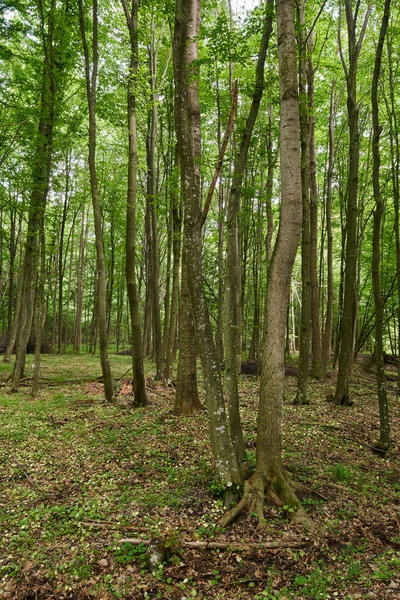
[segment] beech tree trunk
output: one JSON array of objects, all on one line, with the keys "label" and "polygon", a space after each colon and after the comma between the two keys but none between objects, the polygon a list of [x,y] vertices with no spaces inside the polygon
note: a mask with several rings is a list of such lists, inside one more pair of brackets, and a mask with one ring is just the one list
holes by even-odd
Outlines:
[{"label": "beech tree trunk", "polygon": [[[42,12],[44,65],[43,66],[39,121],[32,177],[32,187],[28,219],[28,223],[21,277],[21,289],[20,302],[15,329],[16,353],[12,382],[12,390],[17,391],[25,367],[26,350],[31,330],[35,297],[36,276],[40,260],[40,227],[44,216],[48,192],[53,144],[53,135],[56,94],[56,69],[60,68],[55,65],[55,49],[54,38],[56,5],[52,0],[47,16]],[[43,26],[47,21],[46,32]]]},{"label": "beech tree trunk", "polygon": [[257,433],[257,458],[255,472],[245,484],[243,497],[237,506],[225,515],[220,523],[225,526],[243,509],[248,508],[250,512],[256,511],[260,526],[264,523],[263,512],[265,490],[276,503],[289,507],[289,516],[302,523],[307,522],[307,518],[295,493],[293,484],[285,472],[282,462],[282,430],[281,426],[284,374],[285,337],[292,268],[296,254],[301,230],[301,210],[302,204],[301,183],[299,114],[294,13],[294,0],[277,0],[277,24],[280,100],[280,159],[281,181],[281,209],[279,230],[268,273],[266,312],[266,333],[264,337]]},{"label": "beech tree trunk", "polygon": [[86,86],[89,115],[89,166],[91,191],[94,219],[97,274],[97,290],[98,296],[97,301],[97,320],[100,348],[100,358],[103,378],[105,398],[109,401],[114,399],[114,388],[108,354],[108,343],[106,297],[106,288],[105,265],[102,223],[102,215],[99,197],[96,164],[96,105],[98,61],[98,21],[97,0],[93,0],[92,13],[92,68],[90,73],[90,60],[84,21],[83,0],[79,0],[79,13],[80,29],[85,61]]},{"label": "beech tree trunk", "polygon": [[308,72],[307,71],[308,89],[309,127],[309,153],[310,165],[309,169],[310,185],[310,272],[311,294],[312,354],[312,377],[315,379],[321,379],[324,374],[323,370],[320,319],[320,291],[318,277],[318,200],[317,177],[316,151],[315,144],[315,121],[314,90],[314,70],[312,58],[313,44],[313,36],[310,36],[309,43]]},{"label": "beech tree trunk", "polygon": [[227,235],[226,279],[225,288],[225,315],[224,334],[226,361],[225,372],[230,430],[231,438],[234,444],[237,459],[239,464],[243,461],[245,453],[243,436],[239,410],[237,362],[237,356],[241,354],[241,330],[240,326],[242,322],[241,281],[241,254],[240,249],[239,226],[240,199],[246,162],[251,139],[262,97],[264,85],[264,68],[267,51],[272,28],[272,16],[273,4],[272,0],[267,0],[263,34],[260,44],[252,102],[243,133],[239,151],[235,157],[232,184],[229,196],[226,227]]},{"label": "beech tree trunk", "polygon": [[297,382],[297,393],[293,404],[309,404],[309,375],[308,377],[311,334],[311,286],[310,263],[310,173],[309,128],[309,109],[306,88],[307,73],[305,19],[305,2],[301,0],[298,4],[299,42],[299,95],[300,117],[301,163],[302,216],[301,255],[302,290],[301,295],[301,316],[299,350],[299,366]]},{"label": "beech tree trunk", "polygon": [[143,361],[143,342],[140,313],[140,302],[136,277],[136,222],[137,164],[138,160],[137,149],[136,104],[136,82],[138,66],[138,0],[132,0],[130,10],[125,0],[121,0],[123,7],[130,36],[131,56],[128,83],[128,100],[127,104],[129,147],[128,172],[127,207],[126,220],[126,250],[125,263],[128,299],[131,323],[132,357],[134,400],[134,406],[138,407],[147,405],[147,399]]},{"label": "beech tree trunk", "polygon": [[358,60],[371,10],[371,5],[367,9],[361,31],[357,40],[357,28],[358,4],[353,15],[352,0],[345,0],[345,5],[348,39],[349,66],[347,67],[342,53],[342,62],[346,77],[347,91],[347,106],[349,129],[349,172],[347,202],[347,228],[345,264],[343,312],[341,324],[339,358],[339,365],[334,403],[338,405],[352,405],[349,391],[349,380],[353,358],[355,304],[356,306],[357,264],[357,222],[358,200],[359,148],[359,129],[358,125],[359,107],[357,100],[357,80]]},{"label": "beech tree trunk", "polygon": [[329,154],[328,163],[327,184],[326,205],[325,209],[326,213],[327,258],[327,298],[325,324],[323,336],[322,349],[322,355],[323,371],[326,375],[328,361],[331,353],[331,346],[333,315],[333,241],[331,213],[332,207],[332,189],[334,161],[334,112],[335,90],[335,81],[332,82],[330,105],[329,128]]},{"label": "beech tree trunk", "polygon": [[153,327],[153,340],[154,356],[156,367],[156,379],[161,379],[163,372],[162,339],[160,312],[159,277],[160,266],[159,261],[159,240],[158,229],[156,172],[155,155],[157,131],[157,121],[158,117],[157,104],[156,82],[157,52],[155,47],[154,34],[154,16],[152,16],[151,25],[151,42],[149,50],[151,105],[148,114],[148,127],[146,143],[147,167],[147,200],[149,204],[151,239],[151,243],[149,249],[151,266],[150,289],[147,291],[152,295]]},{"label": "beech tree trunk", "polygon": [[377,374],[377,387],[380,423],[380,436],[375,448],[384,456],[391,447],[389,413],[383,353],[383,334],[384,304],[381,291],[380,275],[381,257],[381,223],[384,210],[384,206],[380,186],[380,151],[379,142],[382,129],[379,120],[378,90],[384,41],[388,24],[391,0],[385,0],[384,10],[376,52],[371,92],[373,131],[372,143],[373,161],[373,186],[375,205],[373,227],[372,277],[375,308],[375,355]]}]

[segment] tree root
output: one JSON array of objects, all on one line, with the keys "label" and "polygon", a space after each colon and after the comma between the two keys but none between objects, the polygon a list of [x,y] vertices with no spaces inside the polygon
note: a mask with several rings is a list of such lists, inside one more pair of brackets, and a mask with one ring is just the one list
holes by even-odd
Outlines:
[{"label": "tree root", "polygon": [[279,474],[272,477],[265,478],[255,472],[249,479],[245,481],[243,495],[238,504],[222,516],[218,523],[220,527],[225,528],[240,514],[246,510],[257,517],[259,529],[265,526],[264,511],[264,502],[266,497],[273,503],[282,508],[289,519],[294,523],[302,526],[307,529],[313,529],[313,523],[305,511],[296,495],[296,491],[301,492],[310,491],[307,487],[300,483],[294,482],[285,474]]}]

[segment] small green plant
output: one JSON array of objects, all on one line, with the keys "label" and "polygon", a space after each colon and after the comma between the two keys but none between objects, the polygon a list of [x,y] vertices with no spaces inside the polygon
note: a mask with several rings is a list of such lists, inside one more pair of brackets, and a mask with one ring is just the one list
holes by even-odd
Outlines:
[{"label": "small green plant", "polygon": [[345,465],[341,463],[338,463],[333,469],[333,477],[336,481],[345,483],[349,483],[352,478],[352,475],[350,469]]},{"label": "small green plant", "polygon": [[137,560],[144,561],[146,553],[146,547],[144,544],[134,545],[130,543],[124,543],[118,548],[114,551],[114,557],[115,561],[119,563],[124,565],[133,562]]}]

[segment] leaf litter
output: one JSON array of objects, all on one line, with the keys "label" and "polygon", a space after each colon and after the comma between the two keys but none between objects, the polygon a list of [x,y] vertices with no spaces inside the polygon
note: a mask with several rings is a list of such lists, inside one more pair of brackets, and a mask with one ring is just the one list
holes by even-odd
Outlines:
[{"label": "leaf litter", "polygon": [[[0,399],[1,471],[0,482],[0,597],[6,599],[131,599],[160,598],[176,600],[201,599],[313,599],[400,598],[400,421],[399,400],[389,388],[393,448],[384,460],[370,451],[380,432],[374,377],[362,364],[355,367],[352,379],[353,407],[336,407],[325,400],[334,387],[334,377],[311,383],[311,406],[292,406],[297,381],[292,377],[286,377],[283,422],[284,462],[288,470],[311,490],[301,501],[316,525],[315,533],[301,530],[286,520],[282,510],[267,505],[265,529],[257,530],[255,517],[243,515],[224,531],[215,526],[223,511],[212,477],[212,459],[207,438],[207,421],[205,411],[193,417],[177,417],[172,412],[174,389],[148,378],[149,407],[142,409],[131,409],[132,391],[129,379],[121,380],[117,402],[105,404],[101,382],[83,380],[96,371],[95,361],[85,357],[81,383],[62,385],[62,376],[80,373],[78,361],[71,367],[70,357],[46,357],[46,377],[60,380],[58,388],[43,385],[39,399],[31,400],[28,388],[11,396],[4,389]],[[249,465],[254,464],[259,378],[243,376],[240,381],[240,394]],[[145,546],[118,543],[122,538],[166,539],[169,559],[153,571],[146,568]],[[227,549],[183,548],[181,542],[218,542]],[[269,541],[289,547],[263,548]],[[300,549],[289,546],[293,540],[304,543]]]}]

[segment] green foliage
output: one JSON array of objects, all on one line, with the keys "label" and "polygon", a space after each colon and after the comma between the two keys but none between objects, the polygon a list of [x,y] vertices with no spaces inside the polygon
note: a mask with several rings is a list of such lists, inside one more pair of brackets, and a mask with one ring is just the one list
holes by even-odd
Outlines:
[{"label": "green foliage", "polygon": [[123,543],[113,552],[114,558],[118,563],[124,565],[139,560],[143,562],[145,558],[147,548],[144,544],[134,545],[130,543]]}]

